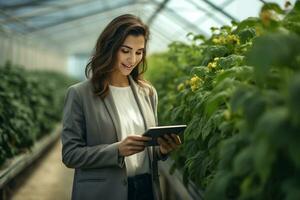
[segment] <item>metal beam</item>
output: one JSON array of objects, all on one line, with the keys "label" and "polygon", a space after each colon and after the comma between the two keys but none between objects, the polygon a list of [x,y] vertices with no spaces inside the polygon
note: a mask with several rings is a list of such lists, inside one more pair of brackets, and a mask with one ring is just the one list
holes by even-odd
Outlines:
[{"label": "metal beam", "polygon": [[38,6],[43,4],[47,2],[48,1],[54,1],[52,0],[31,0],[33,1],[29,1],[16,4],[10,5],[0,5],[0,9],[5,10],[13,10],[26,7],[33,6]]},{"label": "metal beam", "polygon": [[[207,19],[207,17],[211,17],[212,18],[220,24],[221,24],[225,23],[219,19],[216,17],[215,17],[214,13],[211,12],[206,9],[205,9],[201,7],[196,3],[192,0],[189,0],[187,1],[191,4],[199,10],[205,12],[205,15],[202,17],[200,18],[204,20],[203,21]],[[229,0],[227,1],[221,5],[222,8],[226,7],[228,4],[229,6],[228,2],[232,3],[231,2],[234,0]]]},{"label": "metal beam", "polygon": [[[0,10],[0,13],[5,16],[12,18],[14,18],[15,21],[19,24],[20,24],[27,29],[33,29],[35,28],[27,24],[23,21],[19,19],[17,18],[19,17],[16,17],[2,10]],[[2,24],[1,26],[3,26]]]},{"label": "metal beam", "polygon": [[181,25],[186,24],[194,30],[202,34],[207,35],[204,31],[193,23],[187,20],[183,17],[178,14],[177,13],[177,12],[170,8],[166,7],[165,10],[165,12],[171,15],[173,20],[174,19],[181,23]]},{"label": "metal beam", "polygon": [[[178,22],[178,26],[181,27],[183,23],[184,24],[189,24],[187,25],[196,31],[202,34],[207,35],[203,30],[191,22],[187,20],[183,17],[178,14],[177,11],[176,11],[172,9],[167,6],[166,5],[163,9],[165,12],[166,13],[170,14],[172,17],[172,19],[174,19]],[[158,4],[160,3],[155,0],[152,0],[153,3]],[[174,23],[176,23],[175,20]]]},{"label": "metal beam", "polygon": [[265,4],[267,3],[263,0],[258,0],[262,3]]},{"label": "metal beam", "polygon": [[[171,21],[174,23],[178,25],[178,26],[182,26],[180,25],[182,24],[177,21]],[[158,3],[152,0],[151,4],[152,3],[155,7]],[[164,16],[165,14],[164,13],[160,13],[160,16]],[[145,13],[149,13],[152,12],[152,11],[145,11]],[[148,17],[148,20],[146,21],[149,21],[149,18],[151,17],[145,16],[147,18]],[[155,8],[153,8],[153,13],[154,13]],[[152,26],[147,25],[150,27]]]},{"label": "metal beam", "polygon": [[[55,34],[55,37],[51,37],[51,39],[56,40],[58,40],[58,43],[67,43],[86,36],[88,36],[96,31],[93,31],[102,27],[96,26],[91,26],[92,23],[95,23],[99,21],[99,20],[102,21],[113,18],[106,15],[103,15],[105,16],[99,18],[96,20],[90,21],[87,23],[82,23],[82,27],[81,25],[77,26],[73,26],[65,30],[60,30],[55,32],[59,32],[60,35]],[[172,41],[168,35],[164,34],[162,30],[163,29],[156,28],[155,26],[151,26],[161,37],[168,41]],[[80,30],[87,30],[84,34],[78,34],[78,32],[72,30],[80,28]],[[85,26],[92,27],[87,29],[85,27]],[[62,35],[60,34],[64,32],[66,34]],[[69,34],[69,32],[75,33],[73,34]],[[100,34],[100,31],[99,33],[96,34]],[[46,33],[49,35],[51,34]]]},{"label": "metal beam", "polygon": [[[97,0],[85,0],[75,3],[70,4],[72,5],[66,5],[68,4],[58,6],[53,8],[52,6],[49,10],[41,10],[38,12],[30,12],[29,14],[27,13],[23,15],[19,15],[18,18],[24,21],[32,19],[46,15],[55,13],[65,11],[63,10],[71,9],[75,7],[95,1]],[[1,20],[0,23],[6,23],[13,22],[16,20],[13,18],[6,18],[5,20]]]},{"label": "metal beam", "polygon": [[[123,9],[127,10],[127,12],[135,5],[144,5],[144,3],[138,2],[137,3],[130,5],[125,6],[123,7],[110,10],[108,10],[105,12],[99,13],[98,15],[94,15],[89,17],[84,18],[86,19],[82,19],[75,21],[71,21],[67,23],[68,26],[65,25],[67,24],[61,24],[47,28],[39,30],[33,33],[32,35],[35,35],[41,32],[45,32],[46,35],[57,34],[55,35],[62,33],[70,31],[73,31],[75,29],[81,28],[97,22],[99,23],[103,19],[109,18],[111,19],[110,13],[118,12],[118,9]],[[80,22],[80,26],[79,27],[77,23],[78,21]]]},{"label": "metal beam", "polygon": [[106,12],[111,10],[116,9],[130,5],[133,1],[132,0],[125,3],[119,4],[115,6],[108,8],[103,8],[99,9],[83,14],[75,16],[66,17],[58,21],[55,21],[51,23],[45,24],[41,26],[37,27],[35,27],[35,30],[31,30],[31,29],[26,30],[27,33],[32,33],[36,31],[37,31],[51,27],[66,23],[88,17],[94,15],[100,14],[102,12]]},{"label": "metal beam", "polygon": [[170,0],[165,0],[161,3],[160,3],[156,10],[155,10],[149,18],[147,22],[148,26],[152,26],[151,25],[153,21],[156,17],[164,8],[169,1]]},{"label": "metal beam", "polygon": [[[44,35],[49,36],[53,39],[64,40],[58,42],[64,42],[68,43],[68,40],[73,41],[78,38],[80,37],[84,37],[92,32],[95,32],[96,29],[97,31],[96,33],[100,34],[99,29],[104,28],[105,24],[103,23],[109,22],[112,18],[116,17],[109,14],[112,13],[119,12],[114,9],[115,10],[108,10],[107,12],[103,12],[98,15],[91,18],[86,18],[86,20],[82,20],[70,22],[71,23],[67,24],[71,26],[61,25],[59,25],[55,28],[51,28],[49,32],[48,28]],[[135,13],[136,10],[140,10],[133,7],[135,5],[128,5],[126,8],[125,6],[126,12],[132,13]],[[82,30],[80,31],[85,31],[85,33],[83,34],[79,34],[77,30],[78,29]],[[37,33],[31,35],[34,37]],[[142,3],[138,2],[137,5],[141,4]],[[93,24],[98,23],[98,26]],[[100,26],[99,22],[101,22]]]},{"label": "metal beam", "polygon": [[210,6],[214,9],[218,11],[224,15],[225,16],[229,18],[234,21],[238,21],[237,19],[222,9],[221,8],[210,1],[208,0],[201,0]]},{"label": "metal beam", "polygon": [[[190,0],[188,1],[192,4],[198,9],[206,13],[205,14],[205,15],[194,22],[194,24],[200,24],[207,20],[209,16],[210,17],[211,17],[220,24],[224,24],[224,22],[219,20],[218,18],[214,17],[214,13],[212,13],[207,10],[203,8],[202,8],[192,0]],[[228,0],[224,2],[221,6],[223,8],[224,8],[231,4],[234,0]],[[174,36],[181,32],[179,31],[178,31],[174,33],[173,36]],[[182,29],[187,28],[189,28],[189,26],[183,26]]]}]

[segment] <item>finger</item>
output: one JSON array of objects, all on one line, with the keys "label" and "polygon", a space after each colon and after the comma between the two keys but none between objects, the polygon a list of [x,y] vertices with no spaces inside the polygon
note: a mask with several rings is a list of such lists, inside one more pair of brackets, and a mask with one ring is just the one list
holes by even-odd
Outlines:
[{"label": "finger", "polygon": [[166,146],[170,146],[170,144],[168,140],[169,139],[167,139],[164,137],[158,137],[157,141],[158,139],[158,143],[159,141],[162,145]]},{"label": "finger", "polygon": [[132,135],[127,137],[133,140],[140,141],[149,141],[153,138],[144,136],[136,135]]},{"label": "finger", "polygon": [[177,145],[180,145],[181,143],[180,137],[174,134],[170,135],[174,138],[173,139]]},{"label": "finger", "polygon": [[136,147],[138,146],[134,147],[134,146],[129,149],[132,151],[142,151],[146,148],[142,147]]},{"label": "finger", "polygon": [[172,149],[176,149],[177,147],[177,145],[172,138],[172,137],[166,134],[165,136],[164,134],[164,137],[169,145],[169,147],[170,145]]},{"label": "finger", "polygon": [[127,144],[131,146],[140,146],[145,147],[145,142],[132,140],[129,140]]},{"label": "finger", "polygon": [[167,141],[161,137],[159,137],[158,136],[157,141],[159,145],[165,145],[163,146],[168,145]]},{"label": "finger", "polygon": [[172,151],[172,148],[168,145],[163,145],[163,144],[159,147],[166,151],[163,152],[168,153]]},{"label": "finger", "polygon": [[168,151],[171,151],[172,149],[172,148],[168,142],[164,139],[161,137],[160,136],[157,140],[159,145],[160,145],[165,149]]},{"label": "finger", "polygon": [[138,146],[137,146],[131,146],[127,147],[127,150],[130,151],[142,151],[146,148]]}]

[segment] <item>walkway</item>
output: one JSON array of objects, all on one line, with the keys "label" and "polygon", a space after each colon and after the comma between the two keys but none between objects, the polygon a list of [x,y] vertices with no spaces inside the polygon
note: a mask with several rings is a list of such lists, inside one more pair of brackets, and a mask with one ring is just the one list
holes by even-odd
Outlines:
[{"label": "walkway", "polygon": [[17,190],[13,192],[12,200],[68,200],[70,199],[71,189],[73,178],[73,170],[67,168],[62,164],[61,159],[61,145],[60,141],[57,141],[54,146],[52,146],[49,152],[29,169],[24,172],[29,174],[24,178],[24,182],[19,185],[21,185]]}]

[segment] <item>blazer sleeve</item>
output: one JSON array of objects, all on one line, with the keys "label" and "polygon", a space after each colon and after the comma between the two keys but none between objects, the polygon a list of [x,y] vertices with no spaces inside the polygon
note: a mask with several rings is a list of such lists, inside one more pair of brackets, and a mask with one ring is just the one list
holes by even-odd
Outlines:
[{"label": "blazer sleeve", "polygon": [[[151,102],[153,110],[155,117],[156,126],[158,126],[158,117],[157,113],[158,103],[158,95],[156,89],[153,87],[152,86],[153,94],[151,99],[150,97],[151,101]],[[168,154],[165,154],[167,155],[161,153],[159,147],[155,147],[155,149],[157,156],[158,160],[162,160],[163,161],[167,159],[168,158]]]},{"label": "blazer sleeve", "polygon": [[85,119],[81,101],[80,97],[77,92],[75,87],[70,87],[67,92],[65,99],[64,107],[63,112],[63,127],[61,136],[62,146],[62,160],[65,165],[70,168],[99,168],[115,166],[122,167],[124,166],[124,162],[119,158],[118,153],[118,143],[97,145],[93,146],[87,146],[85,139],[86,135]]}]

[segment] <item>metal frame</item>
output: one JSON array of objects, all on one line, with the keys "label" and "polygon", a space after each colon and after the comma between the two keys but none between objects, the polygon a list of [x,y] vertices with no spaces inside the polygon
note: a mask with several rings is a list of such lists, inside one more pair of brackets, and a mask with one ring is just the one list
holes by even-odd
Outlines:
[{"label": "metal frame", "polygon": [[[212,19],[220,24],[225,23],[222,21],[213,14],[215,13],[208,11],[210,10],[205,9],[201,7],[196,3],[192,0],[188,0],[189,3],[193,5],[193,6],[199,10],[204,12],[206,14],[202,17],[200,17],[204,20],[203,21],[206,19],[208,18],[206,17],[211,17]],[[220,6],[223,8],[225,8],[228,4],[229,6],[228,2],[230,2],[230,3],[234,1],[235,0],[229,0],[227,1]],[[196,20],[199,21],[201,20]]]},{"label": "metal frame", "polygon": [[[59,34],[63,32],[63,33],[67,31],[71,31],[77,28],[80,28],[76,25],[77,26],[73,26],[73,23],[77,23],[77,20],[80,22],[84,20],[83,18],[77,18],[79,19],[64,22],[65,23],[60,23],[56,25],[35,31],[36,32],[32,32],[32,34],[37,34],[37,33],[45,31],[46,33],[53,34]],[[118,9],[122,9],[128,7],[139,5],[143,5],[142,3],[138,2],[137,2],[132,4],[125,6],[127,5],[125,5],[121,7],[117,7],[105,10],[105,11],[97,13],[97,14],[84,17],[87,20],[82,25],[84,26],[93,23],[97,22],[97,20],[100,20],[103,18],[98,16],[101,15],[105,15],[114,12],[118,12]],[[69,26],[67,27],[63,25],[67,24],[71,26]],[[96,20],[92,20],[95,18]],[[79,27],[82,28],[82,26]],[[88,18],[91,17],[93,18]],[[61,29],[60,27],[61,25]],[[58,26],[58,30],[57,28]],[[56,28],[53,28],[54,27]]]},{"label": "metal frame", "polygon": [[[200,24],[204,22],[208,19],[207,17],[209,16],[210,17],[215,21],[220,24],[224,24],[224,22],[219,20],[219,19],[214,16],[214,13],[212,13],[205,9],[201,7],[192,0],[188,0],[188,2],[195,6],[197,9],[202,11],[206,13],[205,14],[204,16],[199,18],[195,23],[198,24]],[[226,7],[235,1],[236,0],[228,0],[222,4],[221,7],[224,8]],[[180,33],[182,33],[178,31],[174,33],[173,36],[175,36]],[[189,26],[186,26],[182,27],[182,29],[187,28],[189,28]]]},{"label": "metal frame", "polygon": [[195,31],[201,34],[207,35],[206,34],[201,28],[189,21],[184,18],[178,14],[177,13],[177,12],[170,8],[166,8],[165,11],[168,14],[182,25],[182,24],[186,24]]},{"label": "metal frame", "polygon": [[33,29],[35,28],[27,24],[22,20],[17,17],[13,16],[10,14],[9,14],[6,12],[2,10],[0,10],[0,12],[1,14],[10,18],[13,18],[17,23],[22,25],[24,27],[30,29],[28,28]]},{"label": "metal frame", "polygon": [[[70,32],[77,32],[73,30],[76,29],[78,29],[80,27],[81,30],[87,30],[86,33],[93,32],[93,31],[95,28],[99,28],[99,26],[90,26],[91,24],[96,23],[105,19],[111,19],[111,17],[106,15],[110,15],[108,14],[115,12],[116,9],[122,9],[127,7],[125,5],[124,7],[112,9],[110,10],[108,9],[107,11],[99,13],[97,16],[92,16],[90,17],[94,17],[92,19],[88,19],[86,22],[82,23],[78,26],[78,24],[72,24],[74,23],[83,21],[80,18],[79,21],[70,21],[66,23],[70,24],[72,25],[68,27],[57,25],[59,27],[55,29],[52,28],[55,26],[49,27],[50,31],[48,30],[45,32],[47,36],[52,34],[59,35],[57,34],[59,31],[60,35],[63,33],[63,35],[67,35],[69,31]],[[39,31],[43,31],[46,29],[42,29],[37,32],[32,33],[35,34],[39,33]],[[133,5],[138,5],[141,3],[136,3]],[[76,34],[80,37],[82,37],[82,35],[80,35]],[[88,29],[84,27],[89,26]],[[131,7],[131,5],[127,5],[129,6],[130,9]],[[60,36],[56,38],[61,38]],[[63,39],[66,37],[62,37]],[[70,37],[72,38],[70,41],[74,38]],[[100,15],[102,16],[98,16],[98,15]],[[70,38],[69,35],[68,38]]]},{"label": "metal frame", "polygon": [[155,10],[149,18],[147,22],[148,26],[151,26],[152,23],[156,17],[165,7],[169,1],[170,0],[165,0],[161,3],[160,3],[156,10]]},{"label": "metal frame", "polygon": [[210,6],[214,9],[221,13],[225,16],[234,21],[239,21],[231,15],[215,4],[208,0],[200,0],[202,1],[209,5]]},{"label": "metal frame", "polygon": [[[53,44],[68,46],[73,46],[71,42],[85,35],[84,41],[91,37],[93,30],[100,26],[87,26],[102,19],[99,15],[105,13],[112,14],[118,9],[139,5],[150,4],[154,6],[146,18],[146,22],[158,37],[162,40],[167,43],[177,39],[179,33],[192,31],[199,34],[209,35],[200,26],[206,19],[210,17],[219,24],[223,24],[221,20],[210,11],[202,7],[198,2],[204,3],[223,15],[228,19],[238,21],[238,20],[223,9],[235,0],[228,0],[218,7],[212,0],[203,0],[199,1],[193,0],[186,1],[200,11],[205,12],[205,16],[200,16],[196,22],[191,22],[179,13],[180,11],[172,8],[168,6],[171,0],[131,0],[119,2],[118,5],[107,5],[100,7],[93,6],[92,4],[100,0],[78,0],[74,1],[70,0],[66,1],[50,0],[31,0],[25,2],[19,1],[14,4],[0,5],[0,29],[8,30],[10,32],[14,31],[18,34],[22,34],[29,38],[44,40],[45,38]],[[167,16],[166,23],[171,22],[178,26],[178,30],[174,33],[174,31],[170,33],[169,29],[161,27],[159,23],[154,23],[160,15]],[[86,6],[88,8],[85,13],[79,12],[76,10]],[[38,20],[42,20],[39,26],[34,23]],[[57,18],[55,14],[65,13],[65,18],[60,14]],[[32,8],[33,12],[27,11],[27,8]],[[51,33],[56,35],[51,38]],[[19,29],[14,29],[13,25],[17,27]],[[257,0],[264,3],[264,0]],[[72,35],[68,34],[72,31]],[[52,16],[55,18],[48,18]]]},{"label": "metal frame", "polygon": [[[27,13],[20,16],[16,16],[20,19],[24,21],[30,20],[39,17],[44,16],[46,15],[55,13],[64,11],[69,9],[73,9],[73,8],[78,6],[82,6],[82,4],[87,4],[95,1],[97,0],[82,0],[82,1],[75,3],[74,3],[71,5],[66,5],[68,4],[53,7],[52,5],[49,9],[51,10],[42,10],[38,11],[35,13]],[[0,20],[0,23],[7,23],[16,21],[12,18],[8,18],[4,20],[1,22]],[[49,4],[48,6],[50,6]]]},{"label": "metal frame", "polygon": [[37,6],[42,5],[49,1],[55,1],[53,0],[31,0],[33,1],[25,2],[21,3],[7,6],[1,6],[0,4],[0,9],[5,10],[13,10],[26,7],[31,6],[31,7],[33,6]]},{"label": "metal frame", "polygon": [[85,14],[75,15],[77,16],[66,17],[60,20],[46,24],[42,25],[44,26],[36,27],[35,30],[28,30],[25,32],[29,33],[36,32],[34,31],[40,30],[54,26],[61,24],[67,23],[72,21],[80,19],[91,16],[96,15],[103,12],[111,11],[111,10],[120,8],[126,6],[135,2],[136,1],[131,0],[127,2],[122,4],[117,5],[113,7],[106,8],[102,8],[94,10]]}]

